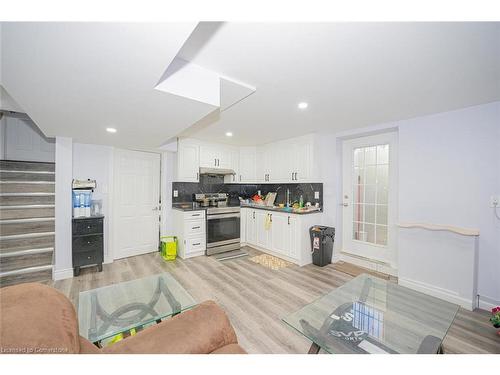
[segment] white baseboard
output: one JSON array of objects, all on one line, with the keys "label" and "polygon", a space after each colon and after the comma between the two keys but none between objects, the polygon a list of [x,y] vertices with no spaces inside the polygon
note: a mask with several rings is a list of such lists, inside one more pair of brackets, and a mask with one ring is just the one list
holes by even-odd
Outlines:
[{"label": "white baseboard", "polygon": [[398,270],[390,266],[390,264],[372,260],[342,251],[336,258],[333,262],[342,261],[346,262],[365,268],[397,277],[398,275]]},{"label": "white baseboard", "polygon": [[71,278],[73,278],[73,270],[71,267],[70,269],[54,270],[53,273],[53,279],[54,281],[66,279]]},{"label": "white baseboard", "polygon": [[466,309],[472,311],[475,307],[475,301],[472,299],[468,299],[458,295],[456,292],[446,289],[437,287],[429,284],[414,280],[403,278],[398,278],[398,284],[405,287],[418,291],[449,302],[457,304]]},{"label": "white baseboard", "polygon": [[500,301],[486,296],[479,296],[479,308],[490,312],[494,307],[500,306]]}]

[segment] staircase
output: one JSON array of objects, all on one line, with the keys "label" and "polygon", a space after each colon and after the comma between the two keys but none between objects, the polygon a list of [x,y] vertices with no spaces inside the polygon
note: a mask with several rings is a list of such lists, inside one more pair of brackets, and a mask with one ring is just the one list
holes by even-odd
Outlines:
[{"label": "staircase", "polygon": [[26,282],[42,282],[52,280],[52,275],[55,232],[55,163],[47,163],[0,160],[0,287]]}]

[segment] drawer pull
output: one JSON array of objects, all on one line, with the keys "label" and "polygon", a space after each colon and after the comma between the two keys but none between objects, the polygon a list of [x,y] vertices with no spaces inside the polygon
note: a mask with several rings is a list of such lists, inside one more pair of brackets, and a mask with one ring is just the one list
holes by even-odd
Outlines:
[{"label": "drawer pull", "polygon": [[91,244],[91,241],[87,241],[87,244]]},{"label": "drawer pull", "polygon": [[87,225],[87,229],[91,229],[91,228],[90,224],[88,227]]},{"label": "drawer pull", "polygon": [[90,259],[93,257],[89,256],[86,258],[90,260]]},{"label": "drawer pull", "polygon": [[193,243],[193,246],[197,246],[201,245],[201,243]]},{"label": "drawer pull", "polygon": [[191,216],[195,217],[196,216],[200,216],[200,214],[192,214]]},{"label": "drawer pull", "polygon": [[200,226],[194,226],[196,227],[192,227],[192,229],[200,229]]}]

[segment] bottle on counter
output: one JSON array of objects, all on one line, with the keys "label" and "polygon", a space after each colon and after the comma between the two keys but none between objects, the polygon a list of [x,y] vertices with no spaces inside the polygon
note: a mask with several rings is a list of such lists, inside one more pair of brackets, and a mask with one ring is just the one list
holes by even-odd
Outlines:
[{"label": "bottle on counter", "polygon": [[302,208],[304,207],[304,203],[303,196],[301,193],[299,200],[299,207]]}]

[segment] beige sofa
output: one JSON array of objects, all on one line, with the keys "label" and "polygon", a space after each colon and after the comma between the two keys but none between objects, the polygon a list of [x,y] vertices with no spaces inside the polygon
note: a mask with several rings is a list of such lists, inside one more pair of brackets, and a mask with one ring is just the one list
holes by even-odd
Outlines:
[{"label": "beige sofa", "polygon": [[238,344],[236,335],[224,311],[212,301],[206,301],[194,308],[146,329],[133,336],[129,337],[110,346],[100,349],[79,335],[78,320],[72,303],[61,293],[55,289],[38,283],[29,283],[0,288],[0,353],[88,353],[94,354],[105,353],[160,353],[184,353],[199,354],[203,353],[222,354],[241,354],[246,353]]}]

